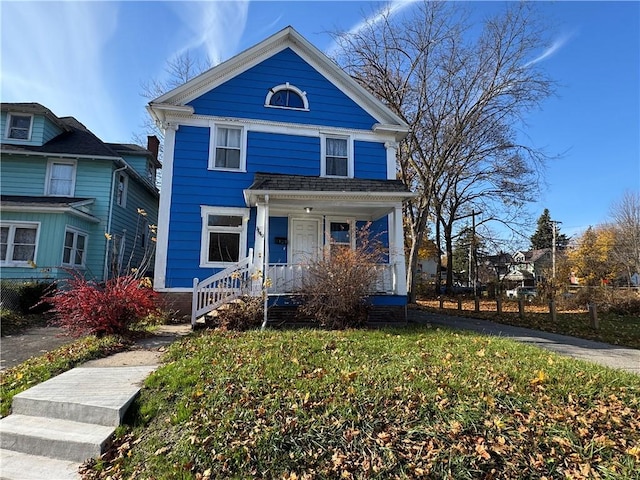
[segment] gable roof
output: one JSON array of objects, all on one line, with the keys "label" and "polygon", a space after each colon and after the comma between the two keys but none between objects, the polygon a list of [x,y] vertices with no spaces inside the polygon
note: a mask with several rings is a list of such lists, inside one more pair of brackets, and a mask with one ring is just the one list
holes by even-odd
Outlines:
[{"label": "gable roof", "polygon": [[286,48],[290,48],[350,98],[379,122],[373,128],[397,133],[403,136],[408,132],[407,124],[373,95],[342,70],[339,66],[297,32],[293,27],[289,26],[254,46],[208,70],[184,84],[151,101],[147,108],[156,121],[163,122],[167,111],[186,113],[193,113],[193,108],[186,105],[191,101]]}]

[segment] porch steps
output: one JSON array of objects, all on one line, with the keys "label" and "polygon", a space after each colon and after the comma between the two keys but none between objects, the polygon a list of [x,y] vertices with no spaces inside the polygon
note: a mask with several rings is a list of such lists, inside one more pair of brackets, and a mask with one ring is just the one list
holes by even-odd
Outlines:
[{"label": "porch steps", "polygon": [[122,423],[126,411],[139,392],[142,382],[154,370],[154,366],[75,368],[38,385],[15,396],[12,405],[12,414],[0,420],[0,479],[6,480],[17,479],[25,480],[33,478],[70,479],[79,479],[78,468],[86,459],[100,456],[108,447],[116,427]]}]

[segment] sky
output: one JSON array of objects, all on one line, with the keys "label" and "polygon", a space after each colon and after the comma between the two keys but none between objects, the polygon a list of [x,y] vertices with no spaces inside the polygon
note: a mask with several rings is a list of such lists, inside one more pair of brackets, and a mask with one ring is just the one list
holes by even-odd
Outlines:
[{"label": "sky", "polygon": [[[41,2],[0,0],[0,98],[2,102],[39,102],[59,116],[74,116],[105,142],[130,143],[136,134],[142,134],[148,100],[141,95],[145,81],[166,79],[166,61],[187,50],[216,64],[224,61],[290,25],[321,50],[329,53],[334,47],[330,31],[356,31],[363,21],[389,5],[406,15],[415,7],[411,0],[379,1],[211,1],[207,2],[107,1]],[[591,2],[557,1],[535,3],[552,28],[553,43],[534,60],[558,84],[556,94],[542,103],[540,109],[528,115],[519,130],[529,143],[554,157],[547,165],[544,187],[529,208],[533,220],[530,230],[521,232],[524,239],[535,231],[535,221],[547,207],[553,220],[560,221],[560,232],[575,237],[589,226],[607,222],[612,205],[627,191],[640,192],[640,2]],[[475,1],[467,5],[479,15],[501,8],[504,3]]]}]

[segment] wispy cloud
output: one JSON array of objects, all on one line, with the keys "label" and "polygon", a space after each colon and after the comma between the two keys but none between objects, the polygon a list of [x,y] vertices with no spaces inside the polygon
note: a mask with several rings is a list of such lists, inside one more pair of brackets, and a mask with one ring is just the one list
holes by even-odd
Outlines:
[{"label": "wispy cloud", "polygon": [[116,110],[111,101],[104,81],[103,56],[117,25],[117,3],[79,2],[4,2],[2,6],[2,65],[0,71],[0,85],[3,102],[24,102],[35,101],[43,104],[60,116],[71,115],[86,123],[93,119],[94,123],[86,126],[92,129],[108,128],[109,123],[116,124]]},{"label": "wispy cloud", "polygon": [[565,34],[553,41],[551,45],[540,55],[534,59],[526,63],[525,66],[526,67],[533,65],[542,61],[550,57],[556,53],[569,41],[573,34]]},{"label": "wispy cloud", "polygon": [[172,4],[174,13],[181,19],[180,27],[185,29],[189,39],[179,47],[177,54],[189,50],[204,50],[210,62],[215,65],[237,53],[237,49],[245,29],[248,14],[249,0],[238,0],[236,1],[182,2]]},{"label": "wispy cloud", "polygon": [[[357,35],[360,31],[368,25],[374,25],[380,22],[387,16],[395,15],[418,1],[419,0],[392,0],[370,16],[357,24],[342,36],[347,37]],[[335,41],[327,48],[326,53],[330,56],[334,55],[338,48],[339,44]]]}]

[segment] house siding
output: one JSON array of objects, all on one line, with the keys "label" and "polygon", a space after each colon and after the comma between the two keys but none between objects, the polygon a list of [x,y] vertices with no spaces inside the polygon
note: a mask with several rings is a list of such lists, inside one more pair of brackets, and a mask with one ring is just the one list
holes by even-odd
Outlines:
[{"label": "house siding", "polygon": [[354,156],[355,160],[354,169],[354,178],[379,179],[387,179],[386,149],[382,142],[354,141]]},{"label": "house siding", "polygon": [[[214,116],[256,119],[269,121],[361,129],[371,129],[376,120],[324,77],[290,48],[286,48],[282,51],[195,99],[188,104],[194,108],[196,114]],[[309,111],[265,107],[264,103],[269,89],[287,82],[305,92],[309,103]]]},{"label": "house siding", "polygon": [[2,173],[0,176],[0,189],[4,195],[16,195],[39,196],[43,195],[45,182],[47,160],[42,157],[32,157],[18,156],[7,154],[2,154]]}]

